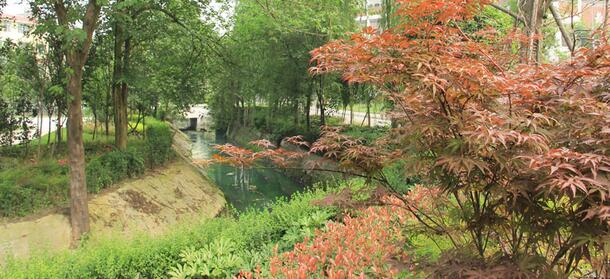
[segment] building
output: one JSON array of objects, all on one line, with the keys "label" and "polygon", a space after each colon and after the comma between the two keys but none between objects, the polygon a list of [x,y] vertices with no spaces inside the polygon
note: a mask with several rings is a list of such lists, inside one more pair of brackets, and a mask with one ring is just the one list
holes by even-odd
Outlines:
[{"label": "building", "polygon": [[382,4],[382,0],[367,0],[363,13],[358,16],[356,20],[360,25],[362,27],[373,27],[380,30],[382,16],[381,16],[383,9]]},{"label": "building", "polygon": [[[575,48],[589,45],[592,32],[598,29],[603,25],[606,14],[606,0],[552,0],[551,4],[558,13],[562,24],[572,42],[575,38]],[[554,62],[570,56],[570,50],[559,29],[557,28],[554,45],[549,48],[547,53],[549,60]],[[496,0],[496,4],[511,10],[510,1],[506,0]],[[549,10],[546,18],[545,26],[550,26],[556,24]]]},{"label": "building", "polygon": [[[553,3],[561,16],[563,25],[570,34],[568,35],[576,37],[576,48],[589,44],[591,34],[593,31],[599,29],[604,24],[605,12],[606,14],[605,0],[576,0],[572,8],[572,1],[558,1]],[[563,38],[561,32],[557,32],[556,37],[558,44],[556,51],[562,54],[569,54],[570,51],[566,42]],[[574,28],[574,32],[570,32],[573,24]]]},{"label": "building", "polygon": [[36,22],[23,15],[2,15],[0,18],[0,41],[10,40],[17,43],[30,43],[34,41],[34,37],[31,32],[33,29]]}]

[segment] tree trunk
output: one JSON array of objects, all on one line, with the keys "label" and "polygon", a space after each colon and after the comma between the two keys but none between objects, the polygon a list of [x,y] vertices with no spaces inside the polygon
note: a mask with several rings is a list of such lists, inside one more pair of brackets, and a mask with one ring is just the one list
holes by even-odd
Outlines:
[{"label": "tree trunk", "polygon": [[62,122],[61,113],[61,109],[62,108],[58,107],[57,121],[56,128],[57,126],[56,133],[56,141],[58,144],[62,142]]},{"label": "tree trunk", "polygon": [[113,71],[113,86],[114,108],[115,141],[115,146],[120,150],[125,150],[127,146],[128,122],[127,115],[128,117],[127,108],[127,87],[124,81],[124,59],[124,49],[127,42],[124,38],[124,32],[122,24],[116,22],[115,27],[114,62]]},{"label": "tree trunk", "polygon": [[[68,148],[70,159],[70,186],[71,208],[72,246],[77,244],[83,234],[89,232],[90,228],[88,213],[88,206],[85,170],[85,158],[83,138],[82,89],[82,66],[79,67],[71,66],[74,71],[69,77],[68,86],[68,91],[71,97],[68,106]],[[69,60],[74,60],[77,58],[73,58]]]},{"label": "tree trunk", "polygon": [[53,115],[52,110],[48,110],[48,129],[49,131],[47,135],[47,145],[51,143],[51,139],[52,121],[52,117]]},{"label": "tree trunk", "polygon": [[[81,44],[77,44],[73,41],[64,41],[63,44],[66,59],[71,71],[68,77],[68,83],[67,90],[69,94],[68,105],[68,147],[70,159],[70,188],[71,206],[70,210],[71,216],[72,247],[76,246],[83,235],[89,232],[90,228],[88,210],[87,192],[85,170],[85,156],[83,140],[82,86],[82,80],[83,68],[88,56],[92,41],[94,32],[97,27],[101,6],[94,0],[89,0],[86,6],[85,12],[82,18],[82,30],[86,35]],[[73,28],[70,22],[68,14],[71,12],[63,1],[56,1],[53,5],[58,22],[62,27],[71,30]]]},{"label": "tree trunk", "polygon": [[306,127],[307,131],[309,131],[311,127],[310,111],[311,107],[311,93],[310,91],[307,95],[305,111],[306,123]]},{"label": "tree trunk", "polygon": [[371,104],[371,100],[370,97],[367,101],[367,109],[366,107],[367,111],[366,114],[368,117],[368,127],[371,127],[371,115],[370,110]]},{"label": "tree trunk", "polygon": [[571,53],[571,55],[574,55],[574,49],[575,51],[574,42],[570,39],[569,34],[565,29],[561,20],[561,16],[560,15],[553,5],[549,5],[549,8],[556,23],[559,29],[563,39],[564,39]]},{"label": "tree trunk", "polygon": [[43,119],[44,113],[43,100],[44,92],[44,88],[45,87],[41,86],[39,92],[39,101],[38,112],[39,116],[37,119],[38,146],[37,149],[37,158],[38,160],[41,156],[42,140],[42,132],[44,123],[44,117]]},{"label": "tree trunk", "polygon": [[320,111],[320,126],[324,126],[326,125],[325,112],[325,108],[323,92],[323,78],[321,75],[319,78],[319,88],[317,92],[318,102],[319,107]]},{"label": "tree trunk", "polygon": [[354,112],[353,103],[350,103],[350,119],[349,124],[351,125],[353,124]]},{"label": "tree trunk", "polygon": [[97,116],[96,109],[93,109],[92,111],[94,118],[93,136],[93,138],[94,142],[95,141],[97,132],[98,117]]},{"label": "tree trunk", "polygon": [[549,0],[519,0],[519,6],[521,13],[522,11],[525,27],[525,32],[529,37],[527,45],[523,49],[523,53],[525,60],[529,63],[538,63],[540,60],[540,54],[542,49],[541,30],[545,13],[549,8],[551,1]]},{"label": "tree trunk", "polygon": [[109,111],[111,100],[112,93],[111,92],[112,89],[108,90],[106,90],[106,95],[105,108],[105,117],[104,122],[105,120],[105,134],[107,138],[109,135],[109,125],[110,111]]}]

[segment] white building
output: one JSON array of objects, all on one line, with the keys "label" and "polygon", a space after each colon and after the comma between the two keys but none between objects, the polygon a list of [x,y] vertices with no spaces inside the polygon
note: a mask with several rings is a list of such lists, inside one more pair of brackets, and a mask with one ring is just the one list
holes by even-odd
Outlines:
[{"label": "white building", "polygon": [[3,14],[0,18],[0,41],[4,41],[8,39],[14,42],[21,43],[28,43],[33,42],[34,38],[31,34],[32,29],[34,28],[35,22],[27,17],[22,15],[9,15]]},{"label": "white building", "polygon": [[[576,36],[576,48],[586,44],[589,38],[588,37],[592,31],[602,27],[605,15],[605,0],[578,0],[573,2],[574,8],[572,11],[572,2],[568,1],[559,1],[553,2],[553,4],[561,15],[563,24],[570,34],[569,35]],[[557,50],[565,54],[569,54],[569,49],[559,30],[555,36],[559,46]],[[575,26],[575,30],[570,33],[570,29],[573,22]],[[576,33],[573,35],[572,32]]]},{"label": "white building", "polygon": [[382,0],[366,0],[366,6],[363,13],[356,18],[357,22],[363,27],[372,27],[380,29],[381,25],[381,20],[382,16],[381,16],[383,8],[382,5]]}]

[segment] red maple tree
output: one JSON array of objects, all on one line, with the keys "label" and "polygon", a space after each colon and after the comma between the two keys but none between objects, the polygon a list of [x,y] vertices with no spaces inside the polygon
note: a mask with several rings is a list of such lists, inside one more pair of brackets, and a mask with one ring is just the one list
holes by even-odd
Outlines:
[{"label": "red maple tree", "polygon": [[[502,36],[491,27],[467,34],[461,29],[465,22],[471,21],[491,1],[481,0],[435,0],[417,1],[397,0],[397,12],[402,24],[378,34],[370,28],[345,40],[334,41],[313,51],[313,74],[340,73],[347,82],[372,84],[395,104],[390,114],[396,127],[377,143],[366,147],[353,144],[349,149],[402,161],[431,185],[438,185],[451,200],[447,206],[456,207],[461,213],[462,224],[451,226],[420,211],[412,211],[427,227],[447,235],[464,255],[444,261],[443,266],[456,266],[454,270],[438,269],[440,275],[496,272],[500,269],[535,277],[547,274],[570,274],[581,271],[578,264],[587,260],[599,274],[607,274],[603,263],[607,261],[610,213],[610,159],[608,152],[610,128],[610,109],[608,103],[608,78],[610,74],[610,48],[602,32],[591,48],[582,48],[571,60],[555,65],[524,63],[515,49],[522,37],[517,34]],[[335,156],[345,164],[364,159],[376,165],[371,171],[382,169],[386,159],[371,160],[336,143],[346,141],[325,133],[317,148]]]},{"label": "red maple tree", "polygon": [[[358,172],[372,183],[379,183],[392,189],[382,170],[392,162],[403,161],[406,172],[422,177],[426,185],[441,188],[433,194],[442,196],[434,206],[418,206],[399,192],[392,197],[402,201],[388,204],[408,210],[432,235],[441,234],[455,246],[444,253],[433,273],[444,278],[488,278],[537,277],[591,274],[607,277],[610,230],[610,108],[609,103],[610,47],[604,33],[598,32],[591,48],[580,48],[570,60],[555,65],[531,63],[521,58],[518,48],[524,37],[518,33],[502,35],[491,27],[465,33],[462,27],[475,18],[490,1],[484,0],[396,0],[396,16],[401,23],[380,33],[370,27],[346,39],[334,41],[312,51],[312,74],[340,73],[347,82],[372,85],[394,104],[390,113],[394,127],[383,137],[368,146],[329,127],[311,149],[337,161],[344,169]],[[455,220],[438,212],[459,212]]]}]

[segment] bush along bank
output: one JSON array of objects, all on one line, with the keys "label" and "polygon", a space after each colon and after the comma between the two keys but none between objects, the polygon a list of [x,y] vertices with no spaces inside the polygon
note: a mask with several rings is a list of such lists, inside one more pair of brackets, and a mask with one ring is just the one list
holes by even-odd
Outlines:
[{"label": "bush along bank", "polygon": [[86,171],[88,188],[90,192],[96,193],[122,180],[139,176],[143,174],[147,167],[151,169],[164,165],[169,161],[174,158],[172,147],[173,132],[167,123],[148,120],[143,139],[138,139],[131,141],[126,151],[115,150],[111,151],[91,160],[87,165]]},{"label": "bush along bank", "polygon": [[[175,228],[170,232],[158,238],[142,235],[129,240],[110,239],[89,244],[75,250],[52,255],[35,256],[26,261],[9,261],[6,266],[0,273],[0,278],[189,278],[229,278],[243,270],[251,270],[268,266],[268,259],[277,252],[291,251],[294,245],[312,236],[315,230],[321,228],[338,214],[339,210],[333,207],[322,207],[311,204],[328,195],[329,190],[319,189],[296,194],[288,201],[280,199],[266,209],[246,211],[233,216],[215,218],[201,223],[191,222],[187,226]],[[197,265],[189,264],[190,259],[196,259]]]},{"label": "bush along bank", "polygon": [[[69,169],[67,165],[67,154],[62,145],[52,147],[43,145],[41,156],[37,156],[31,151],[29,156],[23,156],[22,146],[0,147],[0,217],[9,218],[24,216],[46,209],[66,205],[69,199]],[[85,148],[87,152],[87,163],[86,172],[88,189],[90,193],[96,193],[127,178],[137,177],[143,174],[147,168],[162,166],[174,158],[173,151],[171,146],[173,133],[168,124],[152,119],[147,119],[145,132],[140,129],[140,137],[130,137],[127,150],[123,151],[115,150],[111,144],[111,137],[103,137],[93,140],[92,131],[86,130],[85,138]],[[29,150],[36,150],[37,146],[32,146]]]}]

